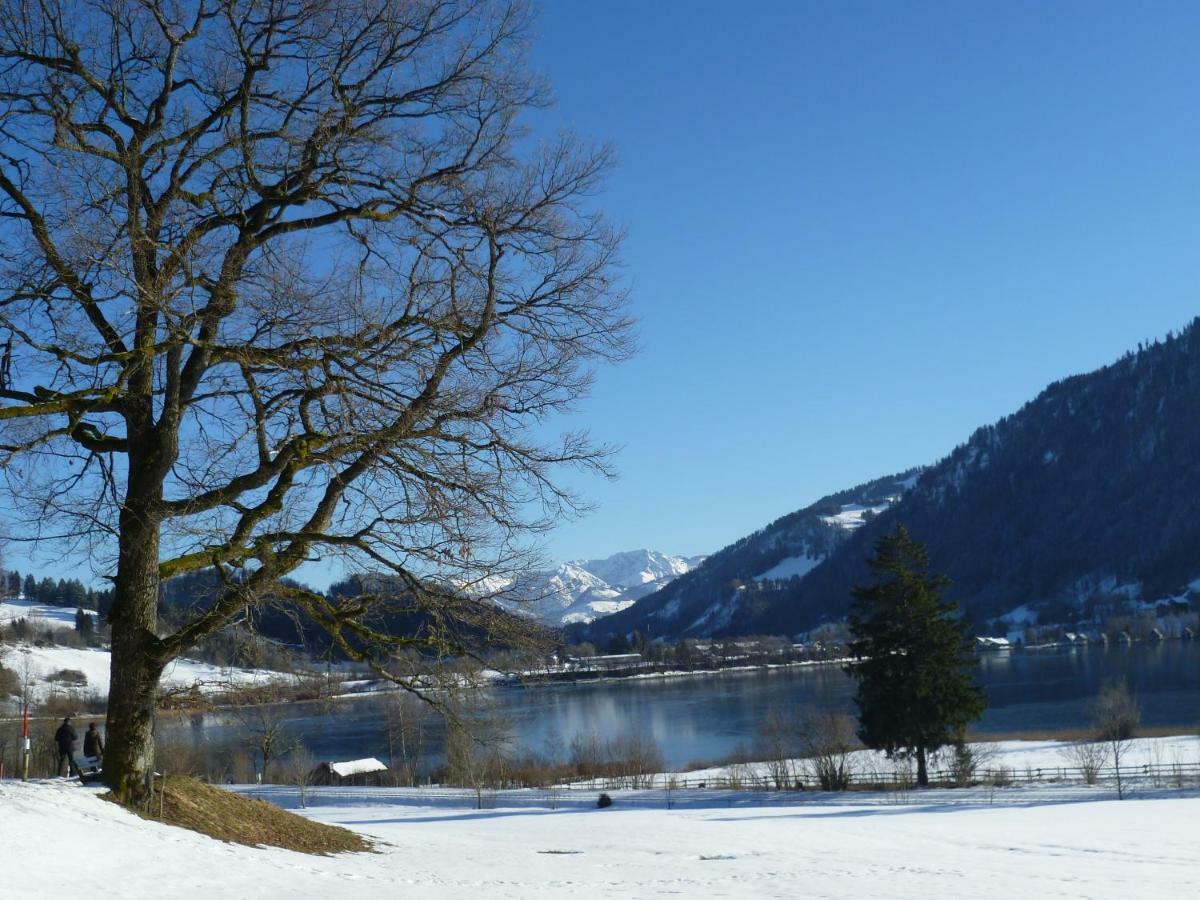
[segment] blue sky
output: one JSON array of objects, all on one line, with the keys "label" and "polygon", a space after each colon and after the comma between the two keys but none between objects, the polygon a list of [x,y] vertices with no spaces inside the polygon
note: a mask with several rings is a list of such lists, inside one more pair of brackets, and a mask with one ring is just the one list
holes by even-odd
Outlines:
[{"label": "blue sky", "polygon": [[1200,105],[1194,101],[1200,82],[1200,7],[1194,4],[848,3],[604,3],[545,3],[534,60],[556,86],[555,122],[616,143],[621,161],[602,203],[630,231],[625,254],[644,349],[636,360],[601,373],[593,396],[574,421],[623,446],[618,482],[577,481],[599,507],[588,519],[561,527],[547,545],[556,559],[597,556],[644,545],[682,554],[711,551],[826,493],[942,456],[979,426],[1015,410],[1051,381],[1108,363],[1141,340],[1179,329],[1200,311]]},{"label": "blue sky", "polygon": [[[593,397],[562,426],[588,425],[599,439],[621,444],[620,480],[572,479],[599,508],[549,536],[551,558],[594,557],[645,546],[688,555],[715,549],[833,490],[941,457],[977,427],[1013,411],[1053,380],[1103,365],[1143,340],[1180,328],[1200,311],[1200,69],[1198,4],[793,2],[560,2],[544,3],[532,62],[552,81],[559,103],[536,123],[614,142],[621,160],[600,203],[630,233],[624,253],[643,350],[632,362],[600,371]],[[6,565],[29,568],[10,551]]]}]

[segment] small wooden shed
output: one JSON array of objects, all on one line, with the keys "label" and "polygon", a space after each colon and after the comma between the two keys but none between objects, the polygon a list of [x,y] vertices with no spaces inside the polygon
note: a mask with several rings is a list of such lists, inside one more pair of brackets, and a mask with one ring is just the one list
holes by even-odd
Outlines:
[{"label": "small wooden shed", "polygon": [[356,760],[337,762],[321,762],[312,770],[310,784],[322,786],[381,786],[387,783],[386,775],[388,767],[374,757]]}]

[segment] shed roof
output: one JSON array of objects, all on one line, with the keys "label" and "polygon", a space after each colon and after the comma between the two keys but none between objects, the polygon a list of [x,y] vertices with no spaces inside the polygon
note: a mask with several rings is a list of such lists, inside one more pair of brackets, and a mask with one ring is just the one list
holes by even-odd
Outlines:
[{"label": "shed roof", "polygon": [[387,766],[375,758],[366,758],[357,760],[330,763],[329,768],[340,777],[377,772],[387,770]]}]

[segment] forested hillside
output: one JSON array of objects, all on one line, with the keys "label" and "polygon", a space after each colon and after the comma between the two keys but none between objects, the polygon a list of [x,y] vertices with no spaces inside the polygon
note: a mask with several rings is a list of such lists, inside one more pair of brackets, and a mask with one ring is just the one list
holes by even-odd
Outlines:
[{"label": "forested hillside", "polygon": [[[1025,605],[1041,612],[1043,620],[1064,621],[1095,604],[1111,604],[1115,597],[1152,599],[1182,594],[1200,574],[1200,328],[1195,321],[1182,334],[1142,346],[1108,367],[1055,383],[1014,414],[981,429],[939,463],[923,471],[910,490],[853,531],[833,531],[816,511],[829,512],[850,493],[834,496],[784,519],[714,555],[705,565],[617,616],[595,623],[608,631],[639,629],[657,635],[759,633],[794,633],[845,614],[852,584],[865,578],[864,561],[875,538],[901,520],[928,546],[934,567],[953,578],[950,594],[979,622]],[[790,522],[805,532],[815,554],[828,557],[800,577],[765,585],[751,577],[769,559],[770,537]],[[690,613],[724,603],[732,607],[729,616],[702,620]],[[866,493],[886,491],[887,479],[868,485]]]},{"label": "forested hillside", "polygon": [[803,509],[787,515],[710,556],[702,564],[626,610],[597,620],[590,629],[578,633],[603,642],[613,635],[638,630],[649,636],[680,636],[690,634],[743,633],[778,602],[791,594],[807,573],[890,506],[914,483],[920,470],[914,470],[879,479],[828,496]]}]

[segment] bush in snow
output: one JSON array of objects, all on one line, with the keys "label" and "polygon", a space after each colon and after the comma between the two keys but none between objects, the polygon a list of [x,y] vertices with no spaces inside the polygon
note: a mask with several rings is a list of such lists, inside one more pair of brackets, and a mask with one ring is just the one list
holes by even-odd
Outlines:
[{"label": "bush in snow", "polygon": [[56,671],[48,676],[47,680],[53,683],[81,686],[86,685],[88,681],[86,674],[80,670],[64,668]]},{"label": "bush in snow", "polygon": [[606,793],[600,793],[597,803],[597,808],[606,808],[612,806],[613,802],[610,796]]},{"label": "bush in snow", "polygon": [[1097,742],[1081,741],[1064,749],[1063,754],[1074,768],[1077,768],[1086,784],[1094,785],[1098,782],[1101,770],[1106,765],[1108,758],[1108,748],[1106,744]]}]

